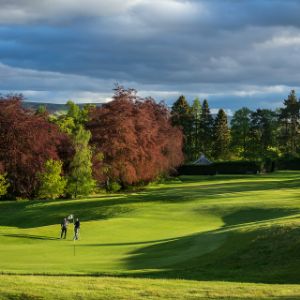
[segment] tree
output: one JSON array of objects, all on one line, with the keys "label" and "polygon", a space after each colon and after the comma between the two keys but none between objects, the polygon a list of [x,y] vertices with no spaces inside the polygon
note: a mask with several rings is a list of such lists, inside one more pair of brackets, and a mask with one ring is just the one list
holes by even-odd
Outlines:
[{"label": "tree", "polygon": [[93,190],[95,186],[95,182],[92,175],[92,153],[91,149],[89,145],[89,141],[91,137],[91,133],[83,128],[83,126],[79,126],[76,132],[73,137],[73,141],[75,152],[73,159],[70,164],[70,171],[67,180],[67,186],[66,190],[69,195],[75,198],[79,195],[86,195],[90,194]]},{"label": "tree", "polygon": [[231,137],[232,139],[231,144],[234,151],[234,152],[238,152],[239,155],[244,158],[247,152],[247,147],[249,144],[249,139],[251,110],[245,107],[243,107],[235,112],[231,121]]},{"label": "tree", "polygon": [[227,116],[224,110],[220,109],[215,120],[213,130],[213,135],[214,139],[213,150],[212,154],[215,159],[224,159],[228,157],[229,151],[230,137],[230,133],[227,122]]},{"label": "tree", "polygon": [[211,156],[212,152],[213,132],[213,127],[214,121],[212,115],[211,115],[209,106],[207,100],[204,100],[202,105],[202,109],[200,121],[200,139],[199,137],[200,142],[200,146],[201,152],[208,156]]},{"label": "tree", "polygon": [[142,99],[137,96],[136,91],[131,89],[127,90],[121,87],[117,87],[112,101],[100,107],[92,109],[90,115],[90,120],[87,124],[87,128],[91,131],[92,135],[91,143],[96,153],[102,153],[102,160],[98,160],[98,164],[94,164],[94,174],[100,184],[116,182],[123,186],[146,183],[154,179],[161,174],[167,174],[174,171],[174,168],[181,164],[183,159],[182,148],[182,134],[180,129],[172,126],[168,109],[164,103],[157,103],[151,98]]},{"label": "tree", "polygon": [[258,109],[251,113],[251,119],[249,135],[249,146],[247,147],[247,151],[246,156],[255,159],[259,158],[264,159],[268,157],[270,150],[277,147],[277,139],[278,117],[274,111],[266,109]]},{"label": "tree", "polygon": [[37,109],[36,110],[35,114],[38,115],[45,115],[49,114],[47,112],[47,107],[44,105],[39,105]]},{"label": "tree", "polygon": [[193,127],[192,121],[192,117],[191,108],[188,103],[185,97],[186,96],[181,95],[178,99],[179,100],[175,101],[172,107],[171,114],[172,125],[181,128],[183,132],[184,138],[183,151],[185,155],[186,160],[188,161],[192,159],[193,159],[192,151],[192,125]]},{"label": "tree", "polygon": [[0,174],[0,197],[6,195],[7,193],[7,189],[8,191],[9,184],[6,179],[6,174]]},{"label": "tree", "polygon": [[56,160],[60,159],[59,149],[62,139],[66,138],[55,124],[51,124],[44,116],[37,115],[32,111],[24,109],[21,105],[22,96],[18,95],[12,95],[0,98],[0,160],[7,175],[7,179],[10,184],[8,191],[11,196],[34,197],[37,191],[38,185],[37,173],[42,171],[47,160],[52,159]]},{"label": "tree", "polygon": [[281,140],[282,149],[288,154],[296,154],[299,147],[300,119],[300,102],[297,98],[296,93],[293,89],[286,100],[284,100],[284,105],[285,107],[281,109],[280,113],[279,118],[281,125],[280,142]]},{"label": "tree", "polygon": [[200,145],[201,145],[200,134],[201,117],[202,107],[199,98],[195,98],[193,102],[191,107],[192,123],[191,141],[192,145],[192,159],[194,160],[198,158],[201,152]]},{"label": "tree", "polygon": [[66,184],[66,181],[61,174],[62,174],[62,165],[63,165],[61,161],[49,160],[45,162],[45,166],[43,172],[38,173],[38,177],[40,184],[39,190],[38,193],[38,197],[44,199],[55,199],[63,195]]}]

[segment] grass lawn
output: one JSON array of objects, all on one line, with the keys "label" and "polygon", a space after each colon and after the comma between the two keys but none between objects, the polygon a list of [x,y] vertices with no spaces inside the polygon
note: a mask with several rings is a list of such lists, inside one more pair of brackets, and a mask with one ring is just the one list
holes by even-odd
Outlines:
[{"label": "grass lawn", "polygon": [[[78,299],[129,299],[131,294],[137,299],[195,299],[199,298],[226,299],[300,299],[300,237],[299,221],[300,209],[300,172],[278,172],[274,174],[238,176],[184,176],[179,180],[150,187],[140,193],[103,195],[77,200],[0,202],[0,270],[5,274],[86,275],[86,277],[22,276],[2,275],[0,281],[0,294],[5,299],[42,299],[49,297],[60,299],[58,285],[63,282],[65,297],[78,295]],[[63,217],[72,213],[80,218],[82,224],[81,239],[77,241],[74,255],[73,231],[70,225],[67,240],[59,240],[60,222]],[[28,291],[33,298],[23,298]],[[90,276],[115,276],[111,277],[94,277]]]}]

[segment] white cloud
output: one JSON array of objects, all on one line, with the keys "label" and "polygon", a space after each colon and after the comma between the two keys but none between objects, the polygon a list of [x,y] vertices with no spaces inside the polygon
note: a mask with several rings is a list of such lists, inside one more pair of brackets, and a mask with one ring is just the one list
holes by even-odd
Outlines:
[{"label": "white cloud", "polygon": [[144,16],[151,18],[156,18],[165,19],[176,18],[180,16],[186,16],[195,12],[193,4],[189,1],[177,0],[108,0],[21,0],[23,1],[15,0],[0,0],[0,23],[5,24],[22,24],[30,22],[45,21],[60,21],[64,22],[77,17],[100,17],[119,16],[128,14],[132,10],[136,9],[140,11],[140,9],[145,9]]}]

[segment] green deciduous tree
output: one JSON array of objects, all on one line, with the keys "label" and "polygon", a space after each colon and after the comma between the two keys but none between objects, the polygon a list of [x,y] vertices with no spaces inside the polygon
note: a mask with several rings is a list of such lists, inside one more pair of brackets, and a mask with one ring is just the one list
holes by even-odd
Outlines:
[{"label": "green deciduous tree", "polygon": [[92,175],[92,153],[91,149],[89,145],[89,141],[91,137],[91,133],[83,128],[83,126],[79,126],[73,136],[73,141],[75,152],[73,159],[70,165],[70,171],[68,176],[67,185],[67,193],[71,196],[75,198],[79,195],[86,195],[90,194],[93,190],[95,186],[95,182]]},{"label": "green deciduous tree", "polygon": [[249,134],[249,145],[247,148],[247,156],[253,159],[264,159],[269,157],[270,148],[271,149],[277,148],[277,139],[278,117],[274,111],[266,109],[258,109],[251,114],[251,124]]},{"label": "green deciduous tree", "polygon": [[213,144],[213,150],[212,154],[215,159],[225,159],[228,157],[229,151],[230,137],[230,133],[227,122],[227,116],[224,110],[220,109],[215,120],[213,130],[214,143]]},{"label": "green deciduous tree", "polygon": [[246,153],[247,151],[247,147],[249,144],[249,137],[251,117],[251,110],[245,107],[243,107],[235,112],[231,121],[231,145],[234,153],[243,158],[245,158]]},{"label": "green deciduous tree", "polygon": [[55,199],[63,195],[66,184],[66,180],[63,178],[62,173],[62,161],[48,160],[45,164],[45,166],[44,171],[38,174],[38,178],[40,183],[40,185],[38,193],[38,197],[44,199]]}]

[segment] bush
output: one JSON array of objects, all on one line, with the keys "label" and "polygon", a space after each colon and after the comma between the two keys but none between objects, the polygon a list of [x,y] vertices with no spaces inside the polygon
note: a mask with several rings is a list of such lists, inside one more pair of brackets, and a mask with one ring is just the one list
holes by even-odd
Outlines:
[{"label": "bush", "polygon": [[184,165],[179,168],[178,171],[180,175],[204,175],[227,174],[256,174],[261,172],[264,170],[262,162],[252,161],[227,161],[225,162],[217,162],[210,165],[203,166],[195,165]]},{"label": "bush", "polygon": [[9,186],[9,184],[6,179],[5,176],[5,174],[0,174],[0,197],[5,195],[7,194],[7,190]]},{"label": "bush", "polygon": [[281,158],[277,160],[277,168],[280,170],[300,170],[300,158],[294,157],[292,158]]},{"label": "bush", "polygon": [[109,192],[117,192],[121,190],[122,186],[117,182],[112,182],[108,184],[107,189]]}]

